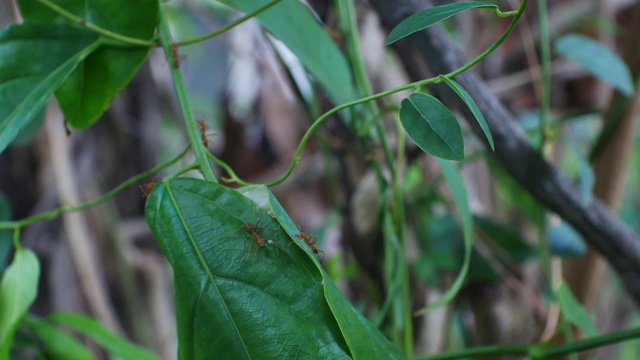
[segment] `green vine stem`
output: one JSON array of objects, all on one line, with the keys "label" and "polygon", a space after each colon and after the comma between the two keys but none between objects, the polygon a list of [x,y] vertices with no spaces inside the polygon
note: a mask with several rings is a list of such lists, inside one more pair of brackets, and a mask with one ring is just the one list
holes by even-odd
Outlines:
[{"label": "green vine stem", "polygon": [[88,22],[84,19],[77,16],[49,0],[37,0],[42,4],[71,21],[89,29],[105,37],[110,38],[132,45],[147,47],[151,47],[156,45],[155,40],[146,40],[134,38],[110,31],[101,27]]},{"label": "green vine stem", "polygon": [[[438,77],[433,77],[411,83],[375,94],[337,106],[328,111],[313,122],[301,140],[293,160],[286,172],[279,178],[263,184],[269,188],[285,181],[290,175],[296,167],[300,160],[303,151],[311,136],[322,123],[331,116],[343,110],[371,101],[377,100],[401,91],[420,88],[425,86],[442,82]],[[485,58],[502,44],[513,31],[518,23],[525,10],[528,0],[523,0],[520,6],[516,12],[513,19],[501,37],[482,53],[472,60],[463,66],[447,74],[441,75],[450,79],[465,72]],[[227,182],[235,182],[243,186],[254,185],[239,178],[227,163],[226,164],[219,159],[214,161],[225,170],[229,176]],[[212,159],[216,158],[209,154],[208,157]]]},{"label": "green vine stem", "polygon": [[187,94],[186,86],[181,72],[179,68],[179,56],[177,49],[177,45],[173,42],[166,16],[162,5],[159,12],[159,18],[158,29],[161,42],[169,67],[177,97],[181,108],[189,140],[201,172],[205,180],[213,182],[218,182],[207,157],[208,150],[202,142],[198,127]]},{"label": "green vine stem", "polygon": [[537,360],[550,359],[574,354],[617,343],[634,339],[640,338],[640,328],[636,328],[612,333],[588,339],[548,348],[546,343],[531,345],[500,345],[480,347],[428,356],[419,357],[416,359],[425,360],[450,360],[489,357],[512,356],[528,357],[533,360]]},{"label": "green vine stem", "polygon": [[550,40],[547,5],[547,0],[537,0],[538,15],[539,23],[540,45],[541,80],[540,109],[540,117],[541,139],[539,147],[540,151],[543,151],[550,130],[548,128],[550,112],[550,103],[551,71],[550,67],[551,57]]},{"label": "green vine stem", "polygon": [[81,211],[99,205],[108,201],[131,185],[157,173],[162,170],[171,166],[176,163],[188,153],[190,148],[188,145],[179,155],[172,159],[149,170],[134,176],[120,184],[115,188],[98,198],[78,205],[58,208],[50,211],[45,212],[17,221],[6,221],[0,222],[0,229],[13,229],[17,230],[40,221],[52,220],[61,215],[73,212]]},{"label": "green vine stem", "polygon": [[227,25],[208,34],[191,39],[178,42],[178,46],[182,46],[196,44],[215,37],[245,22],[255,17],[269,9],[275,5],[281,2],[283,0],[274,0],[261,7],[254,11],[234,21]]}]

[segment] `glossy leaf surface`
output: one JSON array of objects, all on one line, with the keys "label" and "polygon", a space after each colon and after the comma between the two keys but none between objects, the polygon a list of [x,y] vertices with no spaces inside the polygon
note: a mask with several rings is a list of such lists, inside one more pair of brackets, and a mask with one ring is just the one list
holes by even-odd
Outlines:
[{"label": "glossy leaf surface", "polygon": [[[276,219],[269,216],[266,211],[238,192],[216,184],[193,179],[177,179],[158,183],[148,200],[145,213],[149,224],[159,244],[174,270],[179,341],[179,359],[200,359],[222,354],[234,358],[348,358],[350,354],[339,327],[324,297],[323,275],[305,250],[295,244]],[[256,238],[247,226],[255,230]],[[297,228],[289,230],[297,233]]]},{"label": "glossy leaf surface", "polygon": [[453,113],[434,97],[429,95],[418,93],[414,93],[402,101],[402,106],[400,110],[400,119],[405,130],[410,137],[421,149],[427,153],[440,158],[451,160],[462,160],[464,157],[464,144],[461,129],[459,124]]},{"label": "glossy leaf surface", "polygon": [[35,299],[37,294],[40,272],[40,263],[36,256],[31,250],[25,249],[21,249],[16,252],[12,263],[6,270],[0,283],[0,359],[4,360],[9,358],[9,351],[13,342],[14,335],[20,320],[26,313]]},{"label": "glossy leaf surface", "polygon": [[24,24],[10,26],[0,31],[0,153],[31,123],[50,97],[73,72],[77,67],[99,44],[97,35],[86,30],[63,25]]},{"label": "glossy leaf surface", "polygon": [[[93,124],[108,107],[110,102],[131,80],[139,67],[146,59],[150,47],[130,46],[109,46],[105,45],[89,56],[56,92],[56,96],[65,116],[65,121],[75,128],[86,128]],[[56,4],[75,15],[93,24],[115,33],[142,40],[150,40],[153,36],[157,22],[158,0],[95,0],[88,2],[84,0],[53,0]],[[36,0],[19,0],[20,11],[26,21],[38,22],[48,24],[69,21]]]},{"label": "glossy leaf surface", "polygon": [[592,39],[580,35],[570,34],[562,37],[555,42],[555,48],[558,53],[567,58],[579,64],[586,70],[601,80],[611,85],[627,96],[631,96],[634,91],[634,87],[630,71],[628,67],[617,54]]},{"label": "glossy leaf surface", "polygon": [[108,330],[99,322],[89,317],[80,314],[62,313],[56,313],[49,316],[49,320],[53,322],[70,328],[92,339],[101,346],[109,353],[115,357],[125,360],[159,360],[160,358],[145,349],[133,344]]},{"label": "glossy leaf surface", "polygon": [[[351,72],[348,64],[343,55],[324,29],[310,11],[303,4],[296,0],[284,0],[257,17],[261,24],[274,36],[285,44],[300,60],[307,70],[326,90],[335,104],[339,104],[355,100],[356,92],[353,84]],[[220,0],[225,4],[245,12],[251,12],[270,2],[272,0]]]},{"label": "glossy leaf surface", "polygon": [[493,8],[497,9],[498,5],[481,2],[458,2],[429,8],[420,12],[414,14],[399,23],[390,33],[386,41],[387,46],[411,34],[424,29],[450,17],[467,10],[479,8]]}]

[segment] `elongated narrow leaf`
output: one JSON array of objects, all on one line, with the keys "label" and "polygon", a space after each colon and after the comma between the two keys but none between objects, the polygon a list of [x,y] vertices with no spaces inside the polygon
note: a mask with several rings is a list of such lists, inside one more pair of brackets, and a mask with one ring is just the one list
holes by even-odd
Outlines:
[{"label": "elongated narrow leaf", "polygon": [[23,24],[10,26],[0,31],[0,153],[33,121],[48,99],[71,74],[74,70],[99,44],[97,36],[93,33],[83,29],[62,25]]},{"label": "elongated narrow leaf", "polygon": [[451,160],[462,160],[464,157],[464,144],[460,127],[458,122],[453,113],[434,97],[429,95],[419,93],[415,93],[402,101],[402,106],[400,110],[400,119],[405,130],[414,142],[425,152],[440,158]]},{"label": "elongated narrow leaf", "polygon": [[[353,307],[349,301],[344,297],[315,260],[316,265],[322,272],[325,296],[328,304],[348,345],[353,358],[372,359],[399,359],[404,358],[389,340]],[[313,258],[317,259],[308,245],[299,236],[300,230],[293,222],[277,200],[265,187],[261,187],[262,194],[267,194],[269,205],[278,221],[283,228],[296,243]]]},{"label": "elongated narrow leaf", "polygon": [[488,125],[482,113],[473,99],[467,91],[463,88],[456,82],[444,76],[438,76],[444,82],[454,91],[455,91],[466,104],[472,112],[478,123],[482,129],[490,145],[492,150],[495,151],[494,142]]},{"label": "elongated narrow leaf", "polygon": [[180,359],[193,359],[222,357],[233,358],[318,358],[335,359],[348,358],[350,353],[339,327],[324,297],[323,276],[314,262],[302,248],[296,245],[280,225],[267,211],[236,191],[223,186],[194,179],[164,180],[155,187],[146,204],[146,218],[160,246],[174,270]]},{"label": "elongated narrow leaf", "polygon": [[586,70],[601,80],[613,86],[626,96],[631,96],[634,91],[634,87],[630,71],[627,65],[613,52],[607,48],[591,39],[580,35],[570,34],[562,37],[555,42],[555,48],[558,53],[567,58],[578,63]]},{"label": "elongated narrow leaf", "polygon": [[[259,21],[270,33],[285,44],[300,60],[307,70],[326,90],[335,104],[339,104],[355,100],[356,94],[349,65],[343,55],[324,29],[306,6],[297,0],[285,0],[256,17]],[[247,13],[252,12],[273,0],[220,0],[225,4]]]},{"label": "elongated narrow leaf", "polygon": [[[103,46],[92,54],[85,61],[55,93],[65,117],[65,121],[75,128],[86,128],[93,124],[108,107],[110,102],[131,80],[139,67],[147,57],[150,47],[133,46],[129,47]],[[157,20],[158,0],[57,0],[57,4],[73,14],[107,30],[129,37],[145,40],[153,38]],[[19,0],[20,11],[26,21],[31,21],[50,24],[69,21],[37,0]],[[45,58],[37,58],[38,62]]]},{"label": "elongated narrow leaf", "polygon": [[599,331],[594,324],[593,321],[585,309],[575,298],[571,290],[565,282],[563,282],[557,291],[556,295],[561,309],[562,315],[567,321],[581,329],[587,336],[595,336],[599,335]]},{"label": "elongated narrow leaf", "polygon": [[498,5],[481,2],[471,1],[473,2],[464,2],[454,3],[433,7],[427,9],[412,15],[398,24],[390,33],[386,41],[387,46],[411,34],[424,29],[450,17],[467,10],[479,8],[493,8],[497,9]]},{"label": "elongated narrow leaf", "polygon": [[158,360],[161,359],[149,351],[143,348],[133,344],[108,330],[99,322],[89,317],[80,314],[62,313],[53,313],[48,319],[55,323],[69,327],[83,334],[92,339],[112,355],[123,360]]},{"label": "elongated narrow leaf", "polygon": [[31,250],[25,249],[21,249],[16,252],[12,263],[5,272],[0,283],[0,360],[5,360],[9,358],[9,353],[13,340],[14,334],[21,318],[24,316],[36,297],[40,273],[40,264],[36,256]]},{"label": "elongated narrow leaf", "polygon": [[462,267],[456,279],[450,288],[446,291],[444,295],[433,303],[429,305],[424,309],[417,312],[417,314],[424,314],[435,308],[442,306],[448,303],[455,297],[462,287],[467,276],[470,262],[473,243],[473,217],[470,209],[467,191],[462,178],[455,165],[447,161],[441,159],[437,159],[443,173],[445,179],[452,193],[455,202],[457,206],[462,226],[463,237],[465,253]]},{"label": "elongated narrow leaf", "polygon": [[37,337],[47,359],[54,360],[92,360],[96,358],[88,348],[72,336],[54,326],[50,322],[31,317],[25,317],[24,322],[31,332]]}]

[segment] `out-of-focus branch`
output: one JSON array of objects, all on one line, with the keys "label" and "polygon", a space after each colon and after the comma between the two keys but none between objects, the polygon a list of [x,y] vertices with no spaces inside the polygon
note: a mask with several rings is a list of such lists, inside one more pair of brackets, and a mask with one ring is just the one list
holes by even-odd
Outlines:
[{"label": "out-of-focus branch", "polygon": [[[485,85],[473,71],[469,71],[454,79],[465,88],[474,99],[483,113],[491,130],[496,148],[493,157],[515,180],[542,204],[559,215],[574,227],[588,243],[600,252],[616,270],[629,293],[640,303],[640,237],[627,227],[598,200],[593,200],[587,205],[583,204],[579,190],[552,165],[545,161],[535,149],[529,144],[520,128],[516,125],[513,115],[508,112],[488,90]],[[415,79],[428,77],[422,64],[426,63],[433,74],[447,73],[463,65],[466,61],[464,55],[449,41],[440,27],[435,26],[413,34],[407,38],[398,42],[395,47],[411,77]],[[379,0],[368,1],[377,12],[383,25],[390,29],[412,14],[424,8],[424,1],[406,0],[391,1]],[[438,86],[433,89],[448,103],[452,104],[465,115],[471,128],[481,141],[486,141],[481,129],[477,124],[465,104],[448,88]]]}]

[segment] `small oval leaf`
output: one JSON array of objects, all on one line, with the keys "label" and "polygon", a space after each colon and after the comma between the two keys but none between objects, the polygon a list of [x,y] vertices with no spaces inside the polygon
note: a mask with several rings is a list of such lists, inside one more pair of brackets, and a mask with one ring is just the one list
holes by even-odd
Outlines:
[{"label": "small oval leaf", "polygon": [[580,35],[570,34],[562,37],[555,42],[555,48],[557,52],[568,59],[578,63],[586,70],[601,80],[611,85],[627,96],[631,96],[634,91],[634,87],[630,71],[628,67],[620,57],[607,48],[591,39]]},{"label": "small oval leaf", "polygon": [[401,22],[392,30],[387,39],[386,44],[388,45],[411,34],[424,29],[461,12],[472,9],[479,8],[493,8],[498,9],[498,5],[481,2],[469,2],[453,3],[429,8],[423,11],[414,14]]},{"label": "small oval leaf", "polygon": [[488,125],[482,113],[473,99],[467,91],[455,81],[441,75],[439,78],[449,86],[465,103],[471,111],[482,129],[489,143],[492,150],[495,151],[494,142]]},{"label": "small oval leaf", "polygon": [[400,119],[405,130],[414,142],[425,152],[440,158],[451,160],[460,160],[464,159],[464,143],[460,126],[453,113],[438,100],[432,96],[419,93],[415,93],[402,101],[402,106],[400,110]]}]

